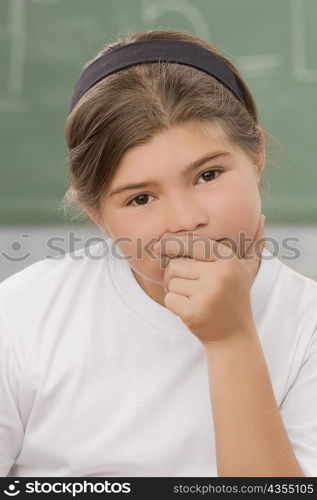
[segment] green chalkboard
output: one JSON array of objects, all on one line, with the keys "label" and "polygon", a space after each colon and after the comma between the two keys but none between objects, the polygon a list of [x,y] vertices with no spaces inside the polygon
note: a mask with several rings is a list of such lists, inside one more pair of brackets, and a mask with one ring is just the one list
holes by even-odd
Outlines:
[{"label": "green chalkboard", "polygon": [[222,48],[242,72],[256,99],[264,126],[279,142],[270,146],[278,150],[278,157],[268,161],[266,172],[266,184],[269,195],[263,197],[263,205],[269,222],[317,222],[316,182],[317,178],[316,131],[317,109],[317,0],[143,0],[0,0],[0,167],[1,171],[0,194],[0,224],[39,224],[64,222],[63,214],[58,208],[67,187],[66,154],[63,132],[73,86],[82,67],[104,44],[127,32],[156,28],[180,29],[194,33]]}]

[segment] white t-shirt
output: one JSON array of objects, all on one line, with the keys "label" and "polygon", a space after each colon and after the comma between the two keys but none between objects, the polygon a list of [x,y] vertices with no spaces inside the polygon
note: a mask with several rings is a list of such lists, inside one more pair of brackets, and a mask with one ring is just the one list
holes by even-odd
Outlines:
[{"label": "white t-shirt", "polygon": [[[135,280],[127,259],[106,240],[58,259],[44,259],[11,276],[0,284],[0,475],[13,477],[24,476],[150,476],[217,477],[213,421],[209,390],[206,354],[201,343],[179,317],[149,297]],[[276,400],[294,451],[305,475],[317,477],[317,282],[291,269],[265,248],[259,270],[251,289],[252,312],[269,371]]]}]

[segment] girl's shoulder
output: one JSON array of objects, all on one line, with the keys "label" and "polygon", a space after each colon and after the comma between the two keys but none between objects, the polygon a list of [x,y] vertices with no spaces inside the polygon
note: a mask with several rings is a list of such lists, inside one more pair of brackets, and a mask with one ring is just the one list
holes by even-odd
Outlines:
[{"label": "girl's shoulder", "polygon": [[317,296],[317,276],[316,278],[301,271],[295,268],[292,264],[293,260],[285,260],[280,257],[276,257],[281,271],[281,277],[285,282],[285,286],[288,282],[291,286],[290,293],[293,289],[296,290],[302,290],[302,293],[312,297]]},{"label": "girl's shoulder", "polygon": [[294,324],[299,324],[305,321],[312,327],[317,324],[317,281],[310,277],[298,271],[291,266],[292,261],[285,259],[283,255],[274,253],[270,250],[264,247],[262,254],[260,268],[252,288],[252,295],[254,303],[257,309],[264,310],[269,315],[277,319],[282,317],[284,322],[290,321]]},{"label": "girl's shoulder", "polygon": [[[107,259],[101,251],[101,244],[97,243],[70,253],[66,253],[60,258],[45,258],[30,265],[9,277],[0,283],[0,347],[9,342],[14,346],[17,358],[22,366],[25,361],[25,357],[32,345],[41,339],[57,336],[61,324],[68,318],[69,322],[75,321],[79,309],[84,315],[86,304],[89,312],[91,301],[98,293],[103,283],[107,284]],[[106,293],[107,285],[101,289]],[[101,258],[97,258],[99,254]]]},{"label": "girl's shoulder", "polygon": [[288,283],[292,285],[290,291],[292,291],[293,287],[307,289],[313,293],[317,293],[317,278],[297,270],[295,265],[293,264],[294,260],[282,254],[276,254],[264,246],[261,263],[265,268],[267,273],[273,274],[277,283],[283,281],[284,285]]},{"label": "girl's shoulder", "polygon": [[19,304],[37,295],[42,296],[49,293],[49,289],[66,287],[72,280],[75,283],[74,277],[80,277],[84,278],[85,273],[89,273],[98,262],[104,261],[105,253],[102,253],[102,242],[98,242],[88,247],[83,247],[72,252],[61,255],[57,258],[46,258],[38,261],[11,275],[0,283],[0,307],[2,302]]},{"label": "girl's shoulder", "polygon": [[[271,279],[273,284],[271,291],[273,299],[278,307],[275,310],[279,310],[281,315],[286,318],[287,316],[295,321],[302,324],[306,323],[309,328],[316,328],[317,324],[317,281],[311,277],[295,269],[292,265],[292,261],[284,259],[282,255],[273,257],[271,265],[271,270],[272,274],[270,278],[268,276],[270,268],[270,264],[266,263],[267,269],[267,279]],[[268,255],[268,250],[265,254]]]}]

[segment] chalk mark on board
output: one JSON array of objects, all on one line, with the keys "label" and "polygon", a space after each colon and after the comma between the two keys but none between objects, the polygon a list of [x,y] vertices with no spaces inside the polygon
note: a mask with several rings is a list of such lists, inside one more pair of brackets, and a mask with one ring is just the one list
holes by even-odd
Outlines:
[{"label": "chalk mark on board", "polygon": [[56,3],[55,4],[60,2],[60,0],[32,0],[33,3],[38,4],[52,4]]},{"label": "chalk mark on board", "polygon": [[194,32],[198,33],[203,38],[209,39],[210,35],[209,26],[201,12],[191,4],[184,0],[174,0],[157,2],[157,3],[152,0],[143,0],[141,8],[141,19],[146,23],[152,22],[152,23],[156,22],[159,17],[165,14],[174,12],[183,15],[190,23],[194,28]]},{"label": "chalk mark on board", "polygon": [[22,98],[24,70],[26,38],[25,27],[25,0],[11,0],[9,4],[9,17],[7,26],[2,31],[2,35],[8,36],[10,39],[10,45],[9,64],[6,83],[5,96],[0,98],[0,111],[10,112],[11,111],[15,112],[26,111],[26,104]]},{"label": "chalk mark on board", "polygon": [[[157,3],[152,0],[143,0],[141,9],[142,13],[142,19],[147,23],[152,22],[156,22],[160,16],[169,12],[176,12],[182,15],[193,25],[195,33],[199,33],[199,36],[208,40],[210,37],[210,26],[206,21],[202,13],[195,7],[189,3],[178,0],[173,0],[169,2],[163,2]],[[242,70],[246,72],[249,77],[254,77],[271,76],[282,64],[282,56],[279,54],[262,54],[251,56],[242,56],[236,59]]]},{"label": "chalk mark on board", "polygon": [[276,70],[279,69],[283,62],[281,54],[268,53],[270,54],[261,54],[249,56],[240,56],[236,58],[237,64],[240,70],[245,73],[249,77],[255,77],[272,76],[272,74],[276,73]]},{"label": "chalk mark on board", "polygon": [[[9,38],[10,42],[8,71],[5,83],[5,89],[4,96],[0,96],[0,112],[25,112],[27,109],[27,103],[22,97],[24,81],[25,51],[26,47],[26,9],[25,0],[10,0],[9,4],[8,19],[6,26],[0,26],[0,38]],[[44,5],[46,4],[59,3],[61,0],[31,0],[35,3]]]},{"label": "chalk mark on board", "polygon": [[291,7],[291,25],[292,47],[292,66],[294,77],[300,81],[309,82],[317,82],[317,70],[307,68],[306,53],[306,40],[307,34],[305,28],[305,15],[304,0],[292,0]]}]

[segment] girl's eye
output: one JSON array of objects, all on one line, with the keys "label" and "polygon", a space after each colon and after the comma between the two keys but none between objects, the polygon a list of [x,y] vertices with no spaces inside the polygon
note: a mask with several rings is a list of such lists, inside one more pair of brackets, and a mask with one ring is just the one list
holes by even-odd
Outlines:
[{"label": "girl's eye", "polygon": [[[126,206],[140,206],[149,204],[147,203],[140,203],[142,204],[138,205],[134,205],[131,203],[135,201],[136,200],[140,200],[141,198],[141,202],[142,202],[142,198],[144,201],[144,197],[148,197],[153,195],[151,195],[146,193],[142,193],[136,196],[128,202],[127,201]],[[210,169],[203,172],[198,176],[198,179],[202,176],[206,174],[211,174],[220,173],[223,171],[220,169],[214,168],[216,169]],[[210,179],[207,175],[207,180],[205,177],[206,182],[209,182],[215,179]]]},{"label": "girl's eye", "polygon": [[[145,204],[143,203],[140,204],[142,205],[132,205],[132,203],[134,200],[138,200],[138,199],[142,201],[143,198],[143,201],[145,196],[145,198],[151,196],[153,196],[145,193],[141,193],[143,194],[140,194],[135,197],[126,204],[128,206],[141,206]],[[146,202],[145,205],[147,204]]]},{"label": "girl's eye", "polygon": [[[210,169],[203,172],[198,176],[198,179],[202,176],[206,174],[208,174],[221,173],[222,171],[221,169],[213,168],[215,169]],[[208,182],[212,180],[213,180],[215,179],[210,179],[209,177],[209,180],[207,175],[207,179],[204,179]]]}]

